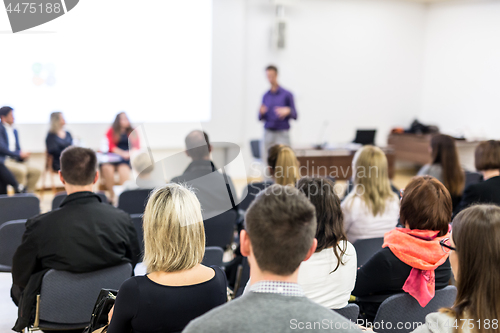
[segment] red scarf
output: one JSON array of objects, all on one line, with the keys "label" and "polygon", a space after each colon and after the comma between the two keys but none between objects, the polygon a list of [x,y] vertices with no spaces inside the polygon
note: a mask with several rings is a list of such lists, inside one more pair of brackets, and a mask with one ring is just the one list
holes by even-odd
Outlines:
[{"label": "red scarf", "polygon": [[397,228],[385,234],[383,247],[389,247],[392,253],[401,261],[412,267],[410,274],[402,289],[416,299],[422,307],[425,307],[435,295],[435,269],[446,261],[448,254],[443,251],[440,245],[440,241],[444,238],[449,238],[449,231],[445,236],[437,237],[438,231]]}]

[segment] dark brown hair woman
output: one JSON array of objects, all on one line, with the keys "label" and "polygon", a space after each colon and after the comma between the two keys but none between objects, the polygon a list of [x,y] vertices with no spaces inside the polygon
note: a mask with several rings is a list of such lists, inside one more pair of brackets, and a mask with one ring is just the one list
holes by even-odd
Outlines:
[{"label": "dark brown hair woman", "polygon": [[499,332],[500,306],[500,207],[492,205],[477,205],[466,209],[456,216],[453,222],[453,228],[450,238],[442,241],[442,248],[443,252],[449,253],[449,258],[457,285],[458,293],[454,304],[451,308],[443,309],[438,313],[431,313],[426,318],[426,324],[413,331],[418,333],[437,332],[447,333],[456,332],[487,333]]},{"label": "dark brown hair woman", "polygon": [[344,229],[342,212],[339,199],[335,192],[334,184],[330,179],[305,177],[299,180],[297,186],[309,199],[315,207],[317,222],[316,238],[318,242],[316,250],[309,260],[302,263],[299,270],[298,282],[302,287],[307,297],[324,306],[331,309],[338,309],[346,306],[355,283],[357,268],[356,253],[352,244],[348,242]]},{"label": "dark brown hair woman", "polygon": [[445,185],[451,196],[454,210],[460,202],[465,184],[465,175],[460,163],[457,149],[454,138],[450,136],[441,134],[437,134],[432,137],[431,142],[431,146],[432,162],[422,167],[418,174],[419,176],[426,175],[433,176]]}]

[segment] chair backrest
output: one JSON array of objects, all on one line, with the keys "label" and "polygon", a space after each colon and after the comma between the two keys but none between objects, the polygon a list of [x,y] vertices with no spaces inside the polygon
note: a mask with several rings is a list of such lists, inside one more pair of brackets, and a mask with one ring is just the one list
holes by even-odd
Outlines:
[{"label": "chair backrest", "polygon": [[235,286],[235,298],[240,297],[243,293],[250,277],[250,267],[248,263],[248,260],[245,256],[240,264],[241,268],[240,274],[241,275],[237,276],[237,280]]},{"label": "chair backrest", "polygon": [[[67,196],[66,192],[64,191],[63,191],[55,194],[55,195],[52,202],[52,210],[59,208],[59,207],[63,201]],[[101,199],[103,203],[108,203],[108,200],[104,192],[97,192],[94,194],[97,194]]]},{"label": "chair backrest", "polygon": [[216,246],[225,249],[229,246],[232,241],[235,229],[236,222],[237,216],[237,212],[232,209],[221,214],[205,220],[204,222],[206,239],[206,246]]},{"label": "chair backrest", "polygon": [[3,223],[0,227],[0,272],[10,272],[12,265],[12,260],[15,252],[21,243],[22,241],[22,237],[25,231],[25,227],[26,219],[18,220],[10,221]]},{"label": "chair backrest", "polygon": [[0,195],[0,225],[8,221],[16,220],[21,219],[27,219],[37,215],[40,213],[40,201],[35,195],[31,194],[16,194],[12,196],[4,195]]},{"label": "chair backrest", "polygon": [[354,246],[356,250],[357,258],[357,266],[359,267],[367,262],[375,253],[381,249],[384,241],[383,237],[380,238],[362,239],[354,242]]},{"label": "chair backrest", "polygon": [[121,193],[118,199],[118,208],[130,214],[143,214],[146,206],[149,195],[152,189],[137,189],[133,190],[127,190]]},{"label": "chair backrest", "polygon": [[348,319],[355,323],[356,323],[359,315],[359,307],[358,305],[353,303],[349,303],[348,305],[343,308],[339,309],[334,309],[334,311]]},{"label": "chair backrest", "polygon": [[223,258],[223,254],[224,252],[222,248],[214,246],[210,246],[205,248],[205,252],[202,264],[209,266],[215,265],[216,266],[222,267]]},{"label": "chair backrest", "polygon": [[259,140],[251,140],[250,143],[252,155],[255,159],[260,159],[261,157],[261,151],[260,153],[261,145],[261,141]]},{"label": "chair backrest", "polygon": [[257,194],[267,187],[273,184],[271,183],[273,182],[255,182],[247,185],[247,194],[245,198],[239,203],[238,208],[239,209],[245,211],[246,211],[255,198]]},{"label": "chair backrest", "polygon": [[132,267],[129,263],[92,272],[77,274],[63,271],[59,271],[51,269],[43,277],[40,295],[40,302],[39,306],[40,322],[44,322],[64,324],[79,324],[88,323],[91,317],[92,311],[101,288],[118,289],[125,280],[132,276]]},{"label": "chair backrest", "polygon": [[144,253],[144,247],[143,226],[143,215],[141,214],[130,214],[135,229],[140,247],[140,258],[138,258],[138,262],[142,262],[142,257]]},{"label": "chair backrest", "polygon": [[380,306],[374,320],[374,331],[382,333],[394,332],[403,333],[411,332],[416,329],[413,323],[424,323],[426,315],[433,312],[437,312],[440,308],[452,306],[455,300],[457,294],[457,290],[455,286],[448,286],[440,290],[436,290],[434,298],[424,307],[421,307],[415,298],[408,294],[404,293],[391,296],[384,301]]}]

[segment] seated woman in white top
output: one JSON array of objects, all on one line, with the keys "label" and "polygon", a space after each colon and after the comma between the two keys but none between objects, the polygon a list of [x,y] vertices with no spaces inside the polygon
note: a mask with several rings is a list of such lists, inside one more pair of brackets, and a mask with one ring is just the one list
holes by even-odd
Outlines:
[{"label": "seated woman in white top", "polygon": [[301,263],[299,270],[298,283],[303,289],[306,296],[310,299],[330,309],[338,309],[346,306],[355,284],[357,269],[356,253],[352,244],[348,241],[344,231],[343,216],[339,199],[334,190],[334,184],[331,180],[322,178],[311,178],[307,177],[299,180],[297,186],[310,200],[316,209],[317,225],[316,238],[318,242],[316,251],[309,260]]},{"label": "seated woman in white top", "polygon": [[353,243],[359,239],[366,239],[383,237],[385,233],[395,228],[398,222],[399,212],[399,203],[398,196],[391,190],[391,186],[388,174],[388,166],[387,159],[384,153],[380,148],[368,145],[359,150],[355,155],[353,159],[353,168],[354,188],[342,203],[342,210],[344,214],[344,224],[348,240]]},{"label": "seated woman in white top", "polygon": [[499,332],[500,304],[500,264],[500,247],[499,243],[500,235],[500,207],[493,205],[477,205],[466,209],[457,215],[453,220],[451,238],[441,240],[441,248],[449,254],[449,259],[456,281],[458,292],[456,300],[451,308],[445,308],[436,313],[432,313],[426,316],[426,323],[416,329],[414,333],[453,333],[458,326],[458,332],[483,333]]}]

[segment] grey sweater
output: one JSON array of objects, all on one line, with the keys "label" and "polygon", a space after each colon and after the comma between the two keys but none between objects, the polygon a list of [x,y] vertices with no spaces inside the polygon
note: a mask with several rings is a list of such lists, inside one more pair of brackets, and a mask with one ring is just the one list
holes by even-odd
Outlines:
[{"label": "grey sweater", "polygon": [[187,333],[212,332],[221,332],[256,333],[271,332],[275,333],[288,332],[361,332],[356,325],[335,312],[311,301],[305,297],[286,296],[275,294],[249,292],[241,297],[222,306],[215,308],[204,315],[192,321],[183,332]]}]

